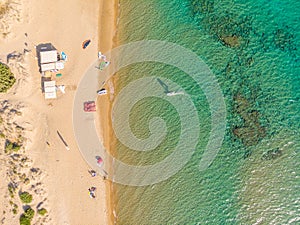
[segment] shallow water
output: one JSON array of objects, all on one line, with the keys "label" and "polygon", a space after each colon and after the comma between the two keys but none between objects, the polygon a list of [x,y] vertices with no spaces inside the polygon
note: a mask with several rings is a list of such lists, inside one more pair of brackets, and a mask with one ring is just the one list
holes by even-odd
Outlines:
[{"label": "shallow water", "polygon": [[[257,0],[253,1],[231,0],[220,1],[206,0],[136,1],[120,0],[120,17],[117,35],[120,45],[134,41],[149,39],[163,40],[176,43],[195,52],[210,68],[217,78],[225,100],[227,112],[227,125],[223,145],[216,158],[207,170],[199,172],[199,162],[207,143],[211,127],[210,123],[211,117],[209,105],[203,92],[188,75],[174,67],[152,62],[131,65],[119,71],[116,95],[129,83],[139,78],[154,76],[163,79],[169,79],[179,85],[190,97],[197,111],[200,123],[199,142],[192,157],[183,169],[167,180],[153,185],[142,187],[134,187],[115,184],[115,205],[117,213],[116,224],[300,224],[300,187],[299,167],[300,142],[299,138],[300,124],[300,23],[300,2],[295,0],[291,1],[275,1]],[[146,152],[130,150],[124,143],[116,141],[116,157],[127,163],[137,165],[147,165],[156,163],[170,154],[176,145],[181,131],[181,123],[175,107],[163,99],[150,97],[138,102],[132,109],[129,120],[132,132],[139,138],[149,137],[149,122],[151,118],[160,117],[165,121],[168,131],[166,137],[155,150]]]}]

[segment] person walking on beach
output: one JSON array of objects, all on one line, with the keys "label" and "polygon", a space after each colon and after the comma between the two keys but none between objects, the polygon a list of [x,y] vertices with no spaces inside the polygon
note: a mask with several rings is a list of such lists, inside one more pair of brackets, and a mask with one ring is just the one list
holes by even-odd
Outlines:
[{"label": "person walking on beach", "polygon": [[96,187],[92,187],[88,189],[90,197],[93,198],[97,197],[95,195]]},{"label": "person walking on beach", "polygon": [[96,176],[96,171],[92,170],[90,170],[89,172],[93,178],[94,177]]}]

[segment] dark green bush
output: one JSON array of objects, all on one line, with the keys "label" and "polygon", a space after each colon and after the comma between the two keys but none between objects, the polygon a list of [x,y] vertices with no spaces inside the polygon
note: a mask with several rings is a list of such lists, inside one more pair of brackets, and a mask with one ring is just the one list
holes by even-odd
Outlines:
[{"label": "dark green bush", "polygon": [[32,195],[27,192],[22,192],[19,196],[22,202],[22,203],[26,203],[27,204],[32,202]]},{"label": "dark green bush", "polygon": [[0,92],[7,92],[7,90],[11,88],[15,82],[16,81],[14,76],[13,74],[10,70],[8,66],[0,62]]},{"label": "dark green bush", "polygon": [[35,213],[34,210],[30,207],[26,209],[24,213],[20,216],[20,225],[31,225],[31,221],[34,216]]},{"label": "dark green bush", "polygon": [[13,151],[16,152],[19,150],[20,150],[21,147],[22,146],[14,142],[9,141],[11,140],[6,140],[5,147],[5,153],[9,154],[10,153]]},{"label": "dark green bush", "polygon": [[18,221],[20,221],[20,225],[31,225],[31,221],[28,217],[27,218],[25,214],[23,214],[20,216],[20,220]]},{"label": "dark green bush", "polygon": [[26,208],[24,215],[31,220],[34,216],[35,212],[30,206],[27,210]]}]

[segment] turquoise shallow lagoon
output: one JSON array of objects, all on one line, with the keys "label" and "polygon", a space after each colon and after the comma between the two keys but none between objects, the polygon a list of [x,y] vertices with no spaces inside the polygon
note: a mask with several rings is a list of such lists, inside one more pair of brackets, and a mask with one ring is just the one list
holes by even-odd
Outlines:
[{"label": "turquoise shallow lagoon", "polygon": [[[116,217],[116,224],[300,224],[300,90],[300,1],[232,0],[146,0],[142,1],[120,0],[120,7],[117,37],[120,45],[139,40],[161,40],[175,43],[193,51],[207,64],[218,80],[225,100],[227,112],[227,125],[223,145],[216,158],[207,170],[199,172],[199,163],[210,133],[210,110],[204,93],[185,73],[173,67],[156,63],[143,63],[131,65],[119,71],[116,94],[131,82],[139,78],[153,76],[169,79],[181,86],[190,96],[197,111],[201,127],[197,149],[189,162],[180,172],[163,182],[143,187],[134,187],[114,184]],[[148,124],[151,118],[159,116],[165,121],[168,129],[167,136],[155,150],[147,152],[133,151],[117,140],[115,157],[130,164],[141,165],[152,164],[166,157],[176,145],[180,132],[180,120],[175,107],[163,100],[150,97],[144,99],[133,107],[129,119],[132,132],[139,138],[146,138],[149,134]]]}]

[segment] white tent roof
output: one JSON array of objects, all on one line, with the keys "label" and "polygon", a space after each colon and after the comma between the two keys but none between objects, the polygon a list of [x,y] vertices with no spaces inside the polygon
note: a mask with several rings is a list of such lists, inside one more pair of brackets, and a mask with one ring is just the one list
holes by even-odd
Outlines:
[{"label": "white tent roof", "polygon": [[47,63],[45,64],[41,64],[41,70],[42,72],[47,71],[53,70],[56,69],[56,64],[54,63]]},{"label": "white tent roof", "polygon": [[45,81],[44,83],[45,99],[51,99],[56,98],[56,92],[55,81]]},{"label": "white tent roof", "polygon": [[50,93],[45,93],[45,99],[54,99],[58,96],[56,96],[56,92],[48,92]]},{"label": "white tent roof", "polygon": [[57,62],[57,50],[50,50],[46,51],[41,51],[40,54],[40,63],[42,64],[46,63]]},{"label": "white tent roof", "polygon": [[54,86],[55,87],[56,82],[54,81],[44,81],[44,87],[53,87]]},{"label": "white tent roof", "polygon": [[41,71],[43,72],[53,70],[60,70],[64,68],[64,63],[62,62],[52,62],[54,63],[49,63],[41,64]]}]

